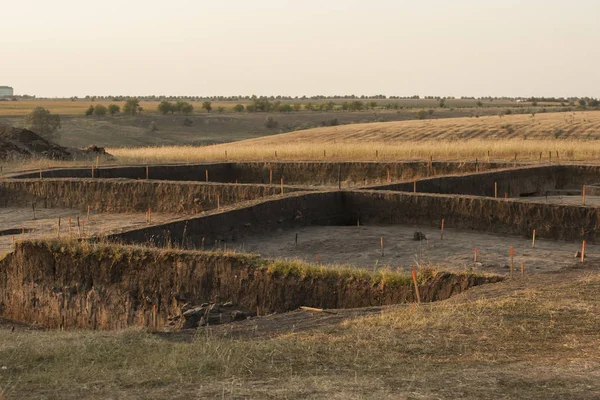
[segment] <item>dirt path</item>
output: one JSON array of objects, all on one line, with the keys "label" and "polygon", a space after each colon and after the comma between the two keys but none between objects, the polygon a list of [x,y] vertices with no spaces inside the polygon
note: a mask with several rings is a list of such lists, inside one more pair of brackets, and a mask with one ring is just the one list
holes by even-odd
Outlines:
[{"label": "dirt path", "polygon": [[[409,270],[413,265],[432,266],[458,270],[471,269],[477,272],[487,272],[505,275],[509,273],[509,247],[514,247],[514,265],[519,274],[521,264],[525,263],[526,273],[553,271],[579,262],[573,256],[581,248],[581,243],[536,239],[536,247],[532,249],[530,240],[522,237],[447,229],[442,240],[440,229],[418,226],[386,225],[388,226],[361,226],[360,231],[355,227],[342,226],[336,227],[309,227],[247,238],[237,249],[258,253],[266,257],[296,259],[317,263],[320,254],[322,264],[341,264],[369,268],[388,266]],[[600,260],[600,245],[588,245],[586,249],[587,261]],[[416,241],[412,238],[416,230],[425,234],[429,240]],[[474,264],[474,248],[478,248],[478,264]],[[381,254],[380,239],[384,239],[384,255]],[[298,245],[294,243],[298,233]]]}]

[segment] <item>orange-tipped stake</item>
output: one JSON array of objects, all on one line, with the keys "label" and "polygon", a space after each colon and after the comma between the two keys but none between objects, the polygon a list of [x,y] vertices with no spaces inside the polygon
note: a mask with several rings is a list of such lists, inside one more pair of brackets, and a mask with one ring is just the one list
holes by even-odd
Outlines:
[{"label": "orange-tipped stake", "polygon": [[417,181],[415,178],[413,188],[413,192],[416,193],[417,191]]},{"label": "orange-tipped stake", "polygon": [[525,265],[523,262],[521,265],[521,269],[522,277],[524,277],[525,273]]},{"label": "orange-tipped stake", "polygon": [[532,248],[535,248],[535,241],[536,235],[536,231],[534,228],[532,238]]},{"label": "orange-tipped stake", "polygon": [[284,181],[282,177],[280,181],[281,191],[281,195],[285,194],[284,193]]},{"label": "orange-tipped stake", "polygon": [[581,258],[581,262],[584,263],[585,255],[586,243],[585,239],[582,243]]},{"label": "orange-tipped stake", "polygon": [[444,236],[444,227],[445,221],[446,220],[442,219],[441,224],[441,240],[443,240]]},{"label": "orange-tipped stake", "polygon": [[87,214],[86,218],[89,222],[90,210],[90,205],[88,205],[87,208]]},{"label": "orange-tipped stake", "polygon": [[504,193],[504,199],[507,199],[508,197],[507,193]]},{"label": "orange-tipped stake", "polygon": [[511,280],[513,278],[514,262],[514,248],[512,247],[510,247],[510,276]]},{"label": "orange-tipped stake", "polygon": [[271,168],[270,171],[270,176],[269,174],[270,178],[270,184],[274,183],[273,182],[273,172]]},{"label": "orange-tipped stake", "polygon": [[474,248],[474,263],[477,263],[478,249],[479,248]]},{"label": "orange-tipped stake", "polygon": [[322,255],[318,254],[318,264],[321,265],[321,256]]},{"label": "orange-tipped stake", "polygon": [[208,170],[205,170],[205,178],[207,184],[209,180],[209,174]]},{"label": "orange-tipped stake", "polygon": [[149,168],[147,165],[145,169],[146,175],[146,180],[150,179],[149,178]]},{"label": "orange-tipped stake", "polygon": [[151,210],[152,209],[148,208],[148,222],[150,225],[151,221]]},{"label": "orange-tipped stake", "polygon": [[14,246],[15,243],[15,239],[13,234],[12,236],[12,243]]},{"label": "orange-tipped stake", "polygon": [[420,297],[417,279],[416,267],[414,266],[413,265],[412,274],[414,284],[417,302],[419,305],[420,303]]},{"label": "orange-tipped stake", "polygon": [[586,185],[583,185],[582,190],[582,205],[585,205],[586,189]]}]

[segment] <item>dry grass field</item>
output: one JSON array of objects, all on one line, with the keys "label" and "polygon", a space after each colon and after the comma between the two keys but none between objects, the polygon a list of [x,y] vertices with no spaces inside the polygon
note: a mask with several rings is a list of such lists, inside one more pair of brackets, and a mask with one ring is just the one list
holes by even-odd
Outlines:
[{"label": "dry grass field", "polygon": [[214,146],[200,147],[117,148],[109,150],[125,163],[143,163],[242,160],[392,160],[427,159],[431,156],[436,160],[485,160],[489,157],[496,160],[513,160],[516,154],[519,161],[541,161],[549,161],[551,152],[553,161],[584,161],[597,160],[600,155],[600,111],[569,113],[547,113],[532,115],[491,116],[476,118],[454,118],[361,124],[318,128],[270,136]]},{"label": "dry grass field", "polygon": [[337,315],[293,312],[200,331],[195,335],[160,335],[138,330],[115,332],[46,332],[0,323],[0,397],[64,399],[86,398],[171,399],[195,398],[378,399],[518,399],[597,399],[600,395],[600,305],[597,294],[600,289],[600,274],[595,265],[475,288],[448,301],[418,306],[408,305],[369,310],[340,310]]}]

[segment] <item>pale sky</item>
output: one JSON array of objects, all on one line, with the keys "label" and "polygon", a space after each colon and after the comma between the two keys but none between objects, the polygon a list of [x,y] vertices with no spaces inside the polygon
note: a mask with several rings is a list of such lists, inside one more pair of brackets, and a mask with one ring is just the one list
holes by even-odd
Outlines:
[{"label": "pale sky", "polygon": [[19,0],[3,2],[0,9],[0,85],[13,86],[17,94],[34,94],[38,96],[133,95],[275,95],[358,94],[469,96],[600,96],[600,0],[430,0],[426,1],[410,0],[210,0],[144,1]]}]

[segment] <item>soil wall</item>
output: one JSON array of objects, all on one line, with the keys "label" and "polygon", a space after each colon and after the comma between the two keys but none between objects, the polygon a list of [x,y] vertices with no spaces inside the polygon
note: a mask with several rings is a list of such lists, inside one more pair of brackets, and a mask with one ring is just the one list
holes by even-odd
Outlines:
[{"label": "soil wall", "polygon": [[580,206],[538,203],[514,199],[497,199],[481,197],[441,195],[433,194],[423,195],[410,193],[377,191],[344,192],[344,202],[347,213],[354,215],[354,225],[359,217],[362,224],[422,224],[439,227],[443,218],[447,228],[454,228],[519,235],[531,238],[533,229],[536,229],[536,236],[542,238],[569,240],[586,240],[596,243],[600,243],[600,208],[589,206]]},{"label": "soil wall", "polygon": [[[464,175],[450,176],[422,179],[417,181],[415,190],[419,193],[457,194],[494,197],[495,193],[495,183],[497,183],[497,196],[503,198],[505,193],[508,197],[542,196],[549,192],[554,192],[558,190],[581,190],[583,185],[600,182],[600,167],[579,165],[556,165],[554,166],[536,166],[505,170],[490,171]],[[388,185],[374,186],[365,189],[374,190],[385,190],[414,192],[414,181]]]},{"label": "soil wall", "polygon": [[185,248],[211,248],[217,244],[242,241],[245,236],[309,225],[348,225],[351,221],[343,206],[341,191],[324,192],[291,194],[281,198],[273,198],[237,209],[215,213],[208,215],[111,235],[108,239],[129,243],[149,243],[153,245],[163,246],[172,244],[181,246]]},{"label": "soil wall", "polygon": [[[111,246],[91,246],[50,242],[38,243],[24,242],[17,245],[15,251],[0,261],[0,316],[53,328],[119,329],[129,326],[164,326],[169,317],[180,315],[182,306],[186,303],[198,305],[209,301],[230,301],[261,313],[284,312],[303,306],[330,308],[350,308],[410,302],[416,300],[411,280],[390,284],[375,281],[369,275],[359,278],[341,273],[317,277],[303,274],[271,272],[263,260],[239,255],[148,250]],[[498,281],[500,277],[484,277],[466,274],[439,273],[421,281],[420,294],[422,301],[442,300],[476,285]]]},{"label": "soil wall", "polygon": [[[310,162],[261,162],[215,163],[188,165],[158,165],[148,166],[148,178],[154,180],[197,181],[205,181],[207,170],[209,182],[237,183],[254,183],[269,184],[272,172],[273,183],[278,184],[283,177],[285,184],[303,184],[337,186],[340,180],[343,187],[388,182],[388,173],[390,181],[395,181],[439,175],[471,172],[508,167],[513,164],[497,163],[450,162],[394,162],[390,163],[380,162]],[[94,177],[111,178],[146,179],[146,166],[124,166],[122,167],[103,167],[94,170]],[[88,168],[71,168],[46,170],[42,172],[44,178],[92,178],[92,166]],[[39,171],[12,176],[19,179],[30,178],[39,178]]]},{"label": "soil wall", "polygon": [[[230,185],[214,183],[178,182],[114,179],[72,179],[29,179],[0,181],[0,206],[9,207],[31,206],[32,201],[40,208],[73,208],[85,211],[89,205],[93,211],[112,212],[138,212],[150,209],[154,212],[167,212],[192,214],[217,208],[217,195],[219,205],[224,206],[244,201],[282,194],[280,185]],[[284,186],[284,194],[307,189]]]}]

